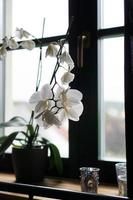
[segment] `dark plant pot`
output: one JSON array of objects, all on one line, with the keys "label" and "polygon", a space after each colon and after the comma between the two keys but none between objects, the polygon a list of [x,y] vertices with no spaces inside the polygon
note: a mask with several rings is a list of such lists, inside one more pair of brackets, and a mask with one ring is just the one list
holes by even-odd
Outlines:
[{"label": "dark plant pot", "polygon": [[42,181],[44,177],[46,171],[47,165],[47,156],[48,152],[47,147],[42,149],[40,148],[27,149],[25,148],[13,148],[12,151],[12,155],[13,167],[17,182],[30,183],[34,183]]}]

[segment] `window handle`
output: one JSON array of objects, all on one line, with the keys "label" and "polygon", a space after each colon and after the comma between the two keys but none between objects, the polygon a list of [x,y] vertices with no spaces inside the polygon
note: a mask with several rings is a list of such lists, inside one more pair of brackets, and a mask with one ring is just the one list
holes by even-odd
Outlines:
[{"label": "window handle", "polygon": [[90,34],[88,33],[84,33],[86,34],[79,35],[77,38],[77,65],[80,69],[81,68],[84,66],[84,50],[85,48],[89,48],[90,46]]}]

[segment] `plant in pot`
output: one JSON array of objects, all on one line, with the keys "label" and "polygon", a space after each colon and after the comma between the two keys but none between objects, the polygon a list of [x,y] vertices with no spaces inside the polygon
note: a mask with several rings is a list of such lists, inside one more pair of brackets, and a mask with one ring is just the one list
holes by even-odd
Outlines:
[{"label": "plant in pot", "polygon": [[[49,141],[44,137],[39,134],[39,128],[42,127],[46,129],[52,126],[56,126],[60,128],[64,119],[69,119],[74,121],[78,121],[80,116],[83,111],[82,97],[82,93],[76,89],[72,89],[69,85],[74,79],[74,74],[70,71],[74,68],[74,64],[72,59],[65,47],[65,44],[69,34],[71,25],[66,34],[65,39],[57,42],[53,42],[48,45],[45,56],[55,57],[56,60],[54,69],[51,78],[50,83],[44,84],[41,88],[40,86],[42,71],[42,45],[40,40],[36,40],[40,48],[40,53],[37,76],[36,83],[36,88],[34,92],[29,99],[29,103],[32,104],[31,114],[28,122],[21,116],[17,116],[13,117],[8,121],[0,123],[0,128],[13,127],[20,127],[18,129],[12,132],[9,135],[0,137],[0,154],[3,154],[12,144],[12,155],[14,171],[16,176],[16,180],[20,182],[37,182],[43,179],[45,170],[49,167],[57,170],[57,172],[61,174],[63,169],[59,150],[57,146]],[[16,29],[16,36],[14,37],[5,37],[0,47],[0,59],[3,59],[6,55],[8,49],[12,49],[23,48],[31,50],[36,46],[35,39],[33,35],[21,28],[22,29]],[[48,163],[48,150],[50,154]],[[17,41],[15,37],[17,37],[21,40]],[[21,127],[25,127],[25,129],[19,129]],[[22,40],[23,38],[27,38],[26,40]],[[61,74],[62,68],[63,70],[63,74]]]},{"label": "plant in pot", "polygon": [[[39,137],[39,125],[37,124],[34,129],[34,127],[31,120],[27,123],[23,118],[19,116],[14,117],[8,121],[0,124],[0,127],[11,127],[9,126],[17,127],[24,126],[26,127],[26,131],[22,130],[15,131],[13,132],[7,136],[2,136],[0,139],[1,146],[0,147],[0,154],[3,154],[10,145],[12,145],[12,156],[13,166],[16,177],[16,181],[21,182],[38,182],[42,180],[43,180],[46,171],[48,167],[51,168],[55,168],[59,175],[60,174],[62,173],[62,163],[59,151],[57,147],[57,146],[50,142],[46,139],[42,137]],[[50,152],[50,160],[48,164],[48,161],[48,148]]]}]

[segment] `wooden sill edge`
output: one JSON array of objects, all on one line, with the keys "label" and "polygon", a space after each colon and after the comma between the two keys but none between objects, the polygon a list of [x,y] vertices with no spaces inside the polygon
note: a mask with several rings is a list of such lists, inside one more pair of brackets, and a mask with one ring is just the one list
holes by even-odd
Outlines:
[{"label": "wooden sill edge", "polygon": [[[60,179],[62,178],[45,177],[43,182],[38,185],[44,186],[42,185],[49,187],[53,187],[58,188],[71,190],[80,192],[81,190],[80,184],[80,180],[74,179],[65,179],[67,178]],[[118,190],[117,186],[109,185],[100,183],[98,189],[98,194],[108,195],[117,196],[118,196]],[[16,199],[21,200],[28,199],[27,195],[16,194],[10,193],[8,191],[6,192],[0,192],[0,195],[5,195],[7,196],[7,199],[12,199],[14,198],[13,195],[15,195],[15,196],[15,200],[18,195],[18,198]],[[15,178],[14,174],[2,173],[0,173],[0,181],[5,182],[15,182]],[[38,197],[34,199],[49,199],[47,198],[40,198]],[[4,199],[3,200],[5,199],[1,197],[3,196],[0,196],[0,199]]]}]

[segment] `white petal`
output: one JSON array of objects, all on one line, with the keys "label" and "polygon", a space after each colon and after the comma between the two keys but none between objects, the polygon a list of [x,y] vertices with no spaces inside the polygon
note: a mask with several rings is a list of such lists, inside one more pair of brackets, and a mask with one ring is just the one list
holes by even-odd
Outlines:
[{"label": "white petal", "polygon": [[68,72],[64,73],[64,74],[61,78],[62,83],[64,84],[68,84],[73,81],[74,77],[74,74],[69,72]]},{"label": "white petal", "polygon": [[[35,113],[43,112],[46,108],[47,109],[48,106],[46,101],[39,101],[35,108]],[[35,115],[35,117],[36,117],[36,116]]]},{"label": "white petal", "polygon": [[8,45],[10,49],[17,49],[19,46],[17,42],[12,38],[10,40],[9,38]]},{"label": "white petal", "polygon": [[61,108],[62,107],[62,103],[59,99],[57,102],[58,103],[56,103],[58,108]]},{"label": "white petal", "polygon": [[61,126],[61,123],[57,117],[54,113],[50,111],[46,111],[43,116],[45,122],[46,120],[47,124],[54,125],[58,127]]},{"label": "white petal", "polygon": [[18,37],[20,39],[24,38],[23,37],[23,29],[22,28],[20,29],[16,28],[16,32],[15,33],[16,37]]},{"label": "white petal", "polygon": [[71,110],[71,108],[68,113],[68,119],[72,120],[73,121],[79,121],[79,117],[75,110]]},{"label": "white petal", "polygon": [[69,64],[68,62],[69,70],[71,71],[74,67],[74,62],[72,60]]},{"label": "white petal", "polygon": [[67,55],[68,55],[66,51],[64,51],[61,56],[60,59],[61,64],[62,63],[66,62]]},{"label": "white petal", "polygon": [[16,32],[15,33],[16,37],[18,37],[20,39],[24,38],[22,37],[28,38],[30,35],[30,33],[29,33],[22,28],[18,29],[20,28],[16,28]]},{"label": "white petal", "polygon": [[47,49],[46,52],[46,58],[47,56],[56,57],[57,53],[58,53],[58,49],[57,49],[56,45],[53,44],[49,44]]},{"label": "white petal", "polygon": [[66,90],[64,90],[59,97],[60,100],[64,108],[65,107],[70,107],[75,106],[75,105],[80,103],[81,100],[83,95],[82,94],[81,92],[75,89],[69,89],[65,91]]},{"label": "white petal", "polygon": [[48,106],[50,110],[52,106],[53,108],[55,106],[55,102],[52,100],[48,100]]},{"label": "white petal", "polygon": [[60,97],[61,92],[62,93],[64,89],[62,87],[58,87],[55,94],[55,100],[58,100]]},{"label": "white petal", "polygon": [[62,109],[61,110],[60,109],[58,113],[57,116],[58,114],[58,119],[61,121],[65,120],[67,116],[65,111],[66,110]]},{"label": "white petal", "polygon": [[31,40],[27,40],[27,41],[20,42],[22,43],[20,45],[24,48],[29,50],[33,50],[31,49],[35,48],[35,42]]},{"label": "white petal", "polygon": [[75,98],[71,98],[67,99],[68,108],[69,107],[75,106],[81,102],[81,101]]},{"label": "white petal", "polygon": [[45,121],[41,121],[43,122],[42,125],[43,123],[43,128],[46,129],[50,128],[52,125],[53,124],[49,124]]},{"label": "white petal", "polygon": [[42,100],[41,96],[39,91],[37,92],[36,92],[33,94],[32,95],[29,100],[30,103],[37,103]]},{"label": "white petal", "polygon": [[0,49],[0,56],[3,57],[7,54],[7,52],[6,48],[2,46]]},{"label": "white petal", "polygon": [[67,96],[67,98],[71,98],[72,100],[72,98],[78,101],[82,100],[83,96],[83,95],[79,90],[73,89],[69,89],[66,94]]},{"label": "white petal", "polygon": [[70,120],[77,121],[79,120],[79,118],[83,111],[83,105],[84,104],[81,103],[77,104],[78,105],[72,107],[72,108],[69,109],[67,115],[68,113],[68,117]]},{"label": "white petal", "polygon": [[45,100],[52,98],[52,93],[50,84],[46,84],[41,88],[40,95],[41,93],[41,97],[44,101]]},{"label": "white petal", "polygon": [[44,126],[43,122],[41,118],[42,117],[38,118],[37,117],[36,121],[39,126],[42,127]]},{"label": "white petal", "polygon": [[74,68],[74,63],[69,53],[65,51],[64,51],[60,58],[61,63],[65,63],[63,62],[67,63],[70,71]]},{"label": "white petal", "polygon": [[73,109],[76,110],[77,113],[80,117],[83,112],[84,106],[83,108],[83,103],[81,101],[80,103],[74,106]]},{"label": "white petal", "polygon": [[[50,100],[44,100],[46,101],[41,100],[43,101],[39,101],[37,105],[35,106],[35,110],[36,116],[34,117],[38,118],[40,114],[40,113],[44,113],[48,110],[49,110],[54,106],[52,105],[56,105],[52,103],[54,102]],[[53,109],[52,110],[53,112]]]}]

